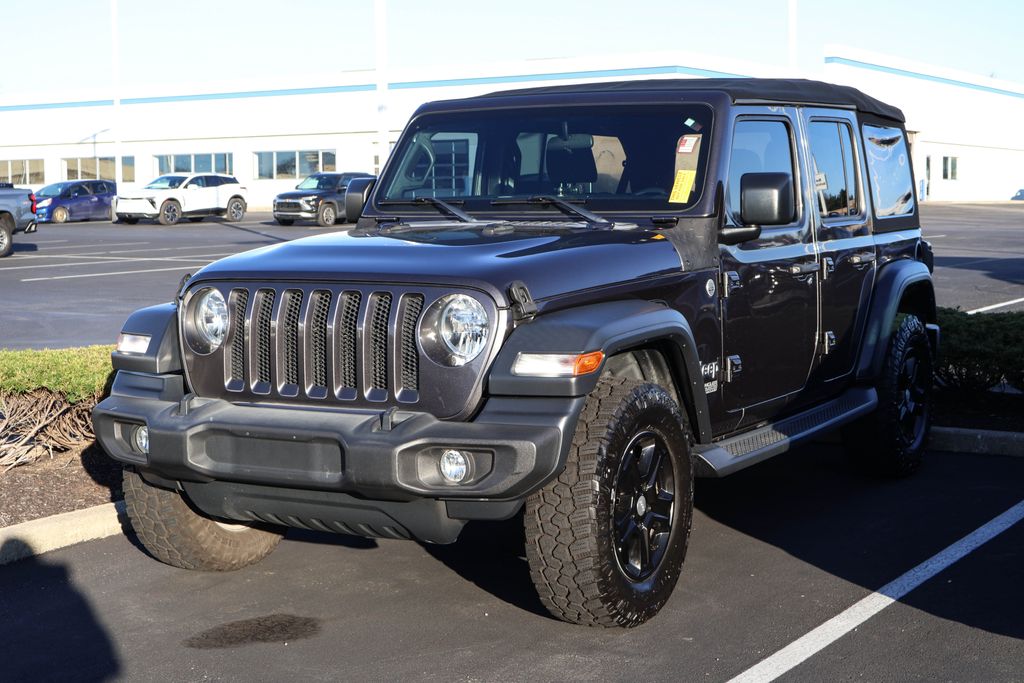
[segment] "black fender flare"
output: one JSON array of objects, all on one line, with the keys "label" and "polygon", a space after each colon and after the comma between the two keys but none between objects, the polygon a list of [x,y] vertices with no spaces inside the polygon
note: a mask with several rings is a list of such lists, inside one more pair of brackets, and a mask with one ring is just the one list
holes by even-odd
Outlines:
[{"label": "black fender flare", "polygon": [[931,275],[926,264],[914,260],[902,259],[885,265],[877,277],[859,356],[856,375],[859,380],[872,380],[878,377],[883,366],[893,324],[900,309],[900,304],[911,289],[919,290],[924,299],[923,303],[926,309],[924,323],[933,325],[936,321],[935,298]]},{"label": "black fender flare", "polygon": [[116,350],[112,353],[112,363],[114,370],[120,370],[158,374],[177,373],[183,371],[179,348],[177,313],[177,306],[172,302],[139,309],[132,313],[122,327],[122,334],[146,335],[151,338],[145,353],[123,353]]},{"label": "black fender flare", "polygon": [[642,347],[653,342],[667,342],[674,356],[666,359],[677,378],[678,388],[686,405],[680,406],[689,414],[698,442],[711,441],[710,419],[696,343],[690,324],[682,314],[662,304],[636,300],[607,302],[563,310],[541,316],[516,328],[505,342],[491,367],[488,379],[488,394],[492,396],[545,396],[578,397],[587,395],[595,388],[604,366],[589,374],[575,377],[526,377],[513,374],[513,366],[520,353],[585,353],[601,350],[607,358],[621,351]]}]

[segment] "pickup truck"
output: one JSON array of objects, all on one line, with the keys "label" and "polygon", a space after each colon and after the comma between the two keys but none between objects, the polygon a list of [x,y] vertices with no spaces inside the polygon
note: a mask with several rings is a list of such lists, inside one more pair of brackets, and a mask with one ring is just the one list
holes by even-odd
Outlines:
[{"label": "pickup truck", "polygon": [[0,183],[0,258],[9,255],[13,248],[13,234],[17,232],[31,233],[36,231],[36,199],[33,191],[23,188],[16,188],[10,183]]}]

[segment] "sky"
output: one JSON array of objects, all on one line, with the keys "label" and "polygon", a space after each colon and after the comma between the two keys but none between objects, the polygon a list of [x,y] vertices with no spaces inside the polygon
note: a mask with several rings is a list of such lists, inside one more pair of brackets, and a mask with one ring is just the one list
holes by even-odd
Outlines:
[{"label": "sky", "polygon": [[[392,69],[677,50],[787,66],[787,0],[644,1],[608,0],[519,0],[499,5],[479,0],[446,0],[442,3],[413,0],[387,0],[388,60]],[[155,88],[172,85],[308,76],[325,77],[374,67],[374,0],[117,0],[122,89]],[[798,0],[798,76],[819,77],[825,44],[838,44],[1024,84],[1024,3],[1014,0],[978,0],[968,3],[939,0],[859,0],[852,2]],[[54,94],[80,90],[108,98],[112,89],[111,0],[46,0],[46,22],[40,22],[40,4],[2,0],[7,66],[0,75],[0,101],[29,94],[43,102]]]}]

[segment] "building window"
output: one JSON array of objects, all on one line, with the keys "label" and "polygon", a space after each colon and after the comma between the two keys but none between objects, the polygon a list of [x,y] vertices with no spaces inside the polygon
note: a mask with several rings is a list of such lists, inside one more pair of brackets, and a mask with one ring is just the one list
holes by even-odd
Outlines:
[{"label": "building window", "polygon": [[39,159],[29,160],[0,160],[0,182],[7,182],[15,184],[44,184],[43,160]]},{"label": "building window", "polygon": [[122,182],[126,182],[130,183],[135,181],[135,171],[134,156],[125,156],[121,158],[122,172]]},{"label": "building window", "polygon": [[155,159],[158,176],[170,173],[195,173],[212,172],[226,174],[233,174],[233,153],[208,153],[206,154],[191,154],[157,155]]},{"label": "building window", "polygon": [[255,157],[256,175],[257,179],[295,179],[316,173],[336,170],[336,156],[334,150],[299,150],[301,151],[256,152]]},{"label": "building window", "polygon": [[88,157],[86,158],[66,158],[62,159],[65,180],[93,179],[108,180],[114,180],[114,157]]},{"label": "building window", "polygon": [[943,174],[942,176],[944,180],[957,180],[957,157],[951,157],[943,156]]}]

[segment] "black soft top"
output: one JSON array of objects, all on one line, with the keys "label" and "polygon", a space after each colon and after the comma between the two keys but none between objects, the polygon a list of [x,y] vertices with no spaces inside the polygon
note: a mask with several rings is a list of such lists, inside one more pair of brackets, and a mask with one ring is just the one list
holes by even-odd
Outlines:
[{"label": "black soft top", "polygon": [[694,78],[690,79],[652,79],[537,87],[496,92],[474,98],[481,99],[511,96],[525,96],[576,93],[669,92],[704,92],[715,91],[725,93],[735,103],[767,102],[784,104],[825,105],[853,108],[859,111],[902,122],[906,120],[900,109],[876,99],[852,87],[805,79],[713,78]]}]

